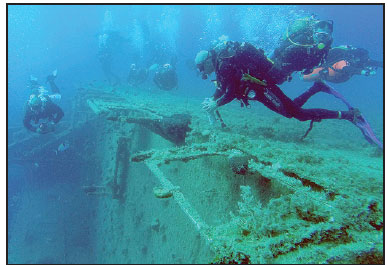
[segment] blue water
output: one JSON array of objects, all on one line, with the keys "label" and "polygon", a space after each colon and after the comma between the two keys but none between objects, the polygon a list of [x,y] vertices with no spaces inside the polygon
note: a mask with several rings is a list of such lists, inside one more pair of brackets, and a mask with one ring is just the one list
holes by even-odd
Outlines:
[{"label": "blue water", "polygon": [[[178,57],[177,70],[179,81],[178,94],[199,99],[212,95],[214,87],[209,81],[202,80],[186,63],[193,61],[197,52],[208,48],[211,42],[224,35],[235,41],[246,41],[264,49],[269,54],[276,46],[291,20],[315,14],[320,19],[330,19],[334,21],[333,46],[347,44],[367,49],[371,58],[383,61],[383,7],[379,5],[302,5],[298,6],[278,5],[251,6],[205,5],[144,5],[8,5],[8,128],[22,127],[24,105],[30,94],[28,86],[30,75],[35,75],[42,84],[48,74],[58,68],[57,84],[62,90],[62,99],[60,105],[65,113],[64,121],[69,121],[72,101],[78,85],[95,80],[102,82],[105,78],[98,59],[98,35],[105,29],[116,30],[127,42],[117,47],[113,54],[112,70],[124,81],[131,63],[135,63],[142,67],[148,67],[154,63],[168,63],[174,55]],[[85,223],[93,214],[91,202],[73,190],[83,184],[80,179],[86,172],[76,170],[82,165],[72,164],[72,175],[68,174],[68,164],[55,165],[26,163],[9,163],[8,186],[8,240],[15,240],[19,226],[33,226],[35,221],[23,223],[14,221],[28,198],[35,198],[36,205],[31,205],[25,220],[43,220],[49,206],[42,194],[48,194],[52,202],[64,200],[78,203],[71,205],[64,203],[61,210],[53,211],[53,215],[62,212],[62,225],[52,229],[66,229],[68,236],[78,243],[68,250],[67,263],[96,262],[93,252],[92,231],[85,231]],[[373,77],[354,76],[349,82],[334,85],[352,104],[360,109],[381,137],[383,121],[383,72],[380,68]],[[63,260],[56,248],[55,240],[47,236],[47,244],[52,246],[46,256],[28,253],[29,257],[13,256],[11,262],[57,262]],[[292,98],[298,95],[310,85],[295,78],[292,82],[283,84],[281,88]],[[325,95],[315,96],[307,105],[338,109],[341,103]],[[28,237],[14,242],[36,244],[39,230]],[[81,247],[86,254],[74,255]],[[17,243],[9,251],[17,250]],[[41,172],[52,172],[48,176]]]}]

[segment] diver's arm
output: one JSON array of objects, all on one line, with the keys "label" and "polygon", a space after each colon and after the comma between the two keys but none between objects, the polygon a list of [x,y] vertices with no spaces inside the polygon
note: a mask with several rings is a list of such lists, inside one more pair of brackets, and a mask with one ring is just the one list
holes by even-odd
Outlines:
[{"label": "diver's arm", "polygon": [[218,107],[222,106],[232,101],[234,98],[233,94],[231,93],[231,89],[227,88],[225,89],[217,88],[213,96],[213,98],[216,102]]},{"label": "diver's arm", "polygon": [[49,109],[51,116],[51,120],[56,124],[63,118],[64,114],[64,113],[61,108],[57,105],[53,103],[51,103],[49,107]]},{"label": "diver's arm", "polygon": [[36,132],[38,128],[39,127],[33,126],[31,125],[32,115],[31,111],[27,110],[24,117],[23,122],[24,126],[29,130],[33,132]]},{"label": "diver's arm", "polygon": [[226,91],[225,92],[222,88],[217,86],[215,91],[212,97],[215,100],[217,100],[224,95]]},{"label": "diver's arm", "polygon": [[234,97],[230,97],[226,94],[223,95],[223,96],[216,101],[217,102],[217,106],[219,107],[229,103],[234,100]]},{"label": "diver's arm", "polygon": [[54,121],[55,124],[59,122],[64,116],[64,112],[62,110],[59,106],[55,105],[56,107],[56,114],[57,114],[53,121]]},{"label": "diver's arm", "polygon": [[236,82],[236,80],[240,80],[240,72],[234,68],[234,66],[230,64],[224,64],[223,67],[216,72],[217,80],[217,88],[212,98],[217,101],[217,106],[219,107],[224,105],[230,102],[235,98],[233,89]]}]

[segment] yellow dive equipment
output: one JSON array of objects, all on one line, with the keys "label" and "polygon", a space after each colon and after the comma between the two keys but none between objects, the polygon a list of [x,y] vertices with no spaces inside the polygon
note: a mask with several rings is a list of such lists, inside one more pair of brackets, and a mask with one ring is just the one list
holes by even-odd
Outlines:
[{"label": "yellow dive equipment", "polygon": [[258,84],[262,86],[267,86],[267,83],[266,82],[254,77],[247,73],[245,73],[241,79],[243,81],[250,81],[250,82]]}]

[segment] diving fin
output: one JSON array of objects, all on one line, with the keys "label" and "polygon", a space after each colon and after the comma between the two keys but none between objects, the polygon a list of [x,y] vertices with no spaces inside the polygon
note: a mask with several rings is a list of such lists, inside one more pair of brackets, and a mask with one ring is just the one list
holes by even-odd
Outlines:
[{"label": "diving fin", "polygon": [[55,81],[53,80],[56,78],[57,74],[57,69],[56,69],[51,73],[53,74],[48,75],[47,78],[47,82]]},{"label": "diving fin", "polygon": [[[351,122],[360,129],[365,138],[370,144],[374,144],[378,146],[381,149],[383,149],[383,145],[380,141],[376,136],[369,124],[363,115],[359,112],[355,114],[355,119]],[[339,99],[347,106],[350,111],[352,110],[355,111],[355,110],[345,98],[337,91],[336,90],[325,83],[322,83],[325,85],[325,89],[320,91],[330,94]]]},{"label": "diving fin", "polygon": [[361,113],[359,115],[353,123],[354,124],[359,128],[367,141],[371,144],[375,144],[381,149],[383,149],[383,145],[378,139],[371,128],[369,124]]}]

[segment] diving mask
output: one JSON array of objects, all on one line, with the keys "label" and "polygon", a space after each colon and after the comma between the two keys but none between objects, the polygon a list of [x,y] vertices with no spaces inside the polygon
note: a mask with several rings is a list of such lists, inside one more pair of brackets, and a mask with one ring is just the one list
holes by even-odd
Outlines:
[{"label": "diving mask", "polygon": [[202,73],[202,79],[207,79],[207,76],[214,72],[214,67],[210,56],[202,63],[197,65],[198,70]]},{"label": "diving mask", "polygon": [[329,20],[325,21],[320,21],[316,23],[314,27],[313,38],[315,44],[317,45],[319,49],[323,49],[332,39],[333,25],[333,21]]},{"label": "diving mask", "polygon": [[314,33],[314,41],[317,43],[325,43],[329,41],[330,41],[331,37],[331,34],[327,32],[323,31],[317,31],[315,32]]}]

